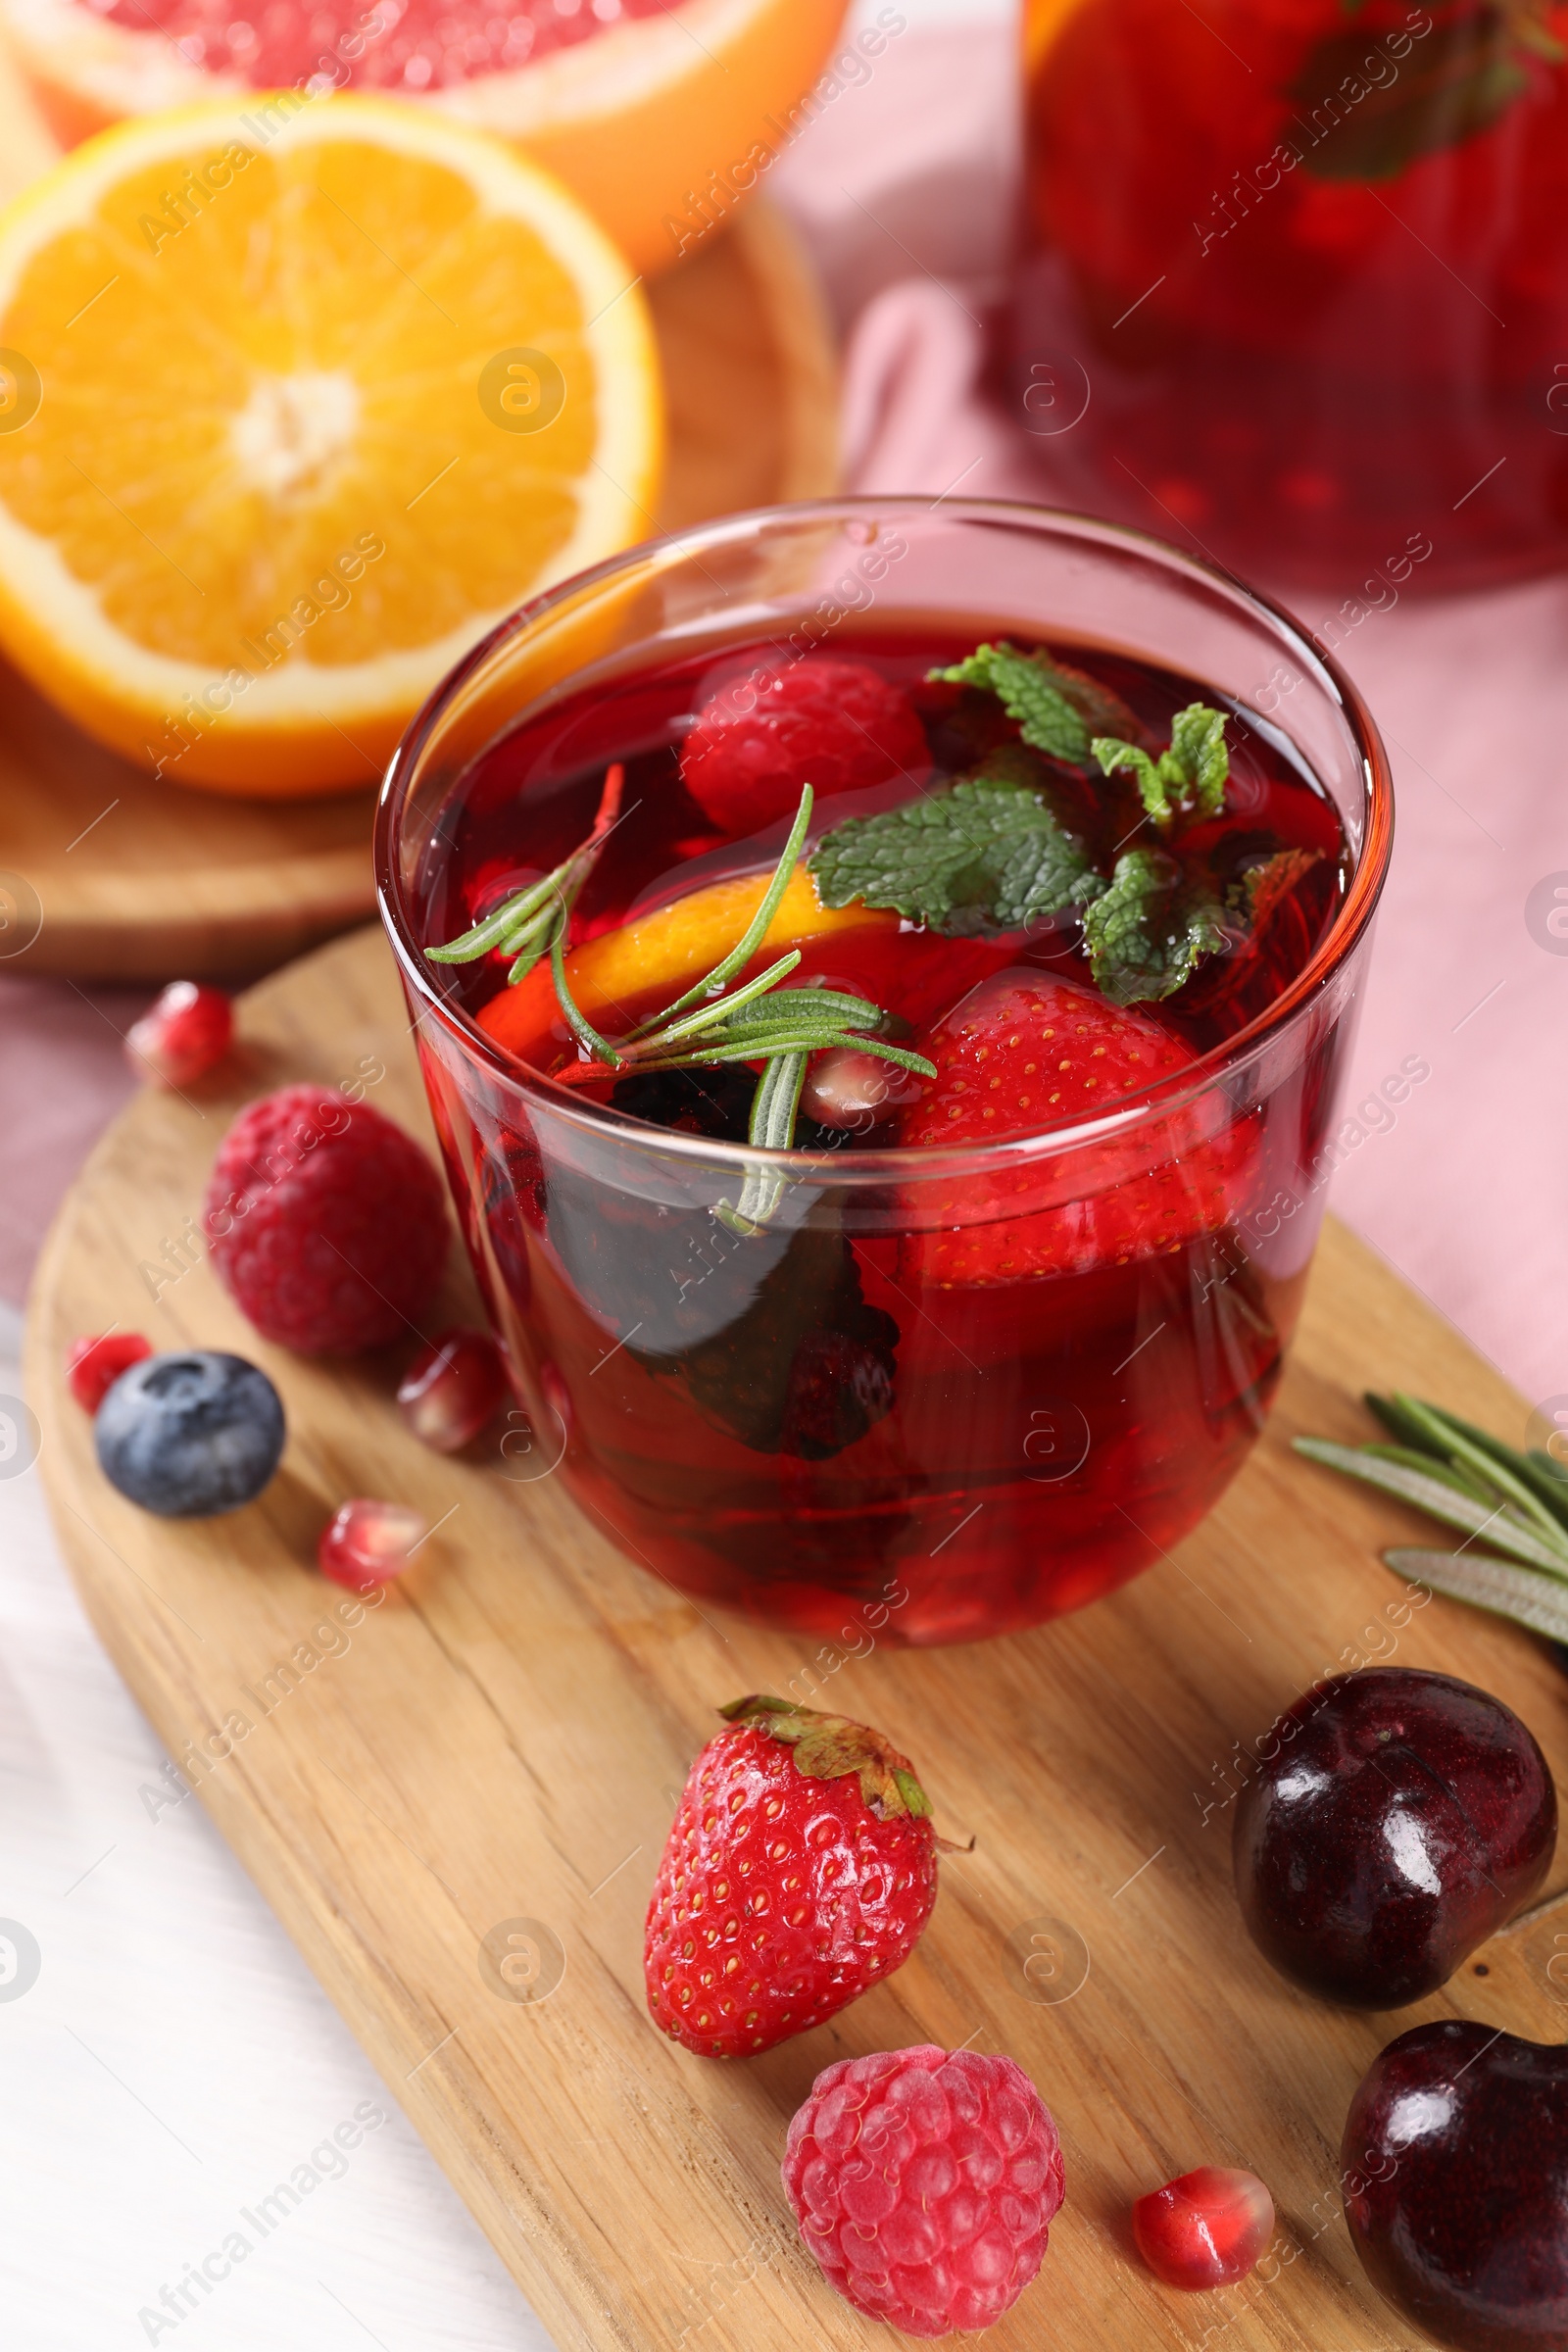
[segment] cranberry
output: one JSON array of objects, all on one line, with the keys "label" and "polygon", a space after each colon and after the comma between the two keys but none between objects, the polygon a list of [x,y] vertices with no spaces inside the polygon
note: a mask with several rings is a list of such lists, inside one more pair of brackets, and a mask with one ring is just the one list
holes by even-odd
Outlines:
[{"label": "cranberry", "polygon": [[422,1515],[410,1507],[372,1498],[353,1498],[341,1504],[319,1539],[318,1557],[322,1575],[359,1591],[391,1581],[407,1568],[412,1554],[430,1530]]},{"label": "cranberry", "polygon": [[127,1057],[140,1075],[149,1074],[168,1086],[179,1087],[201,1076],[220,1059],[229,1048],[233,1030],[232,1001],[220,989],[184,980],[169,984],[146,1013],[133,1024],[126,1037]]},{"label": "cranberry", "polygon": [[486,1334],[456,1328],[442,1334],[418,1355],[399,1385],[396,1398],[411,1429],[423,1444],[443,1453],[456,1453],[477,1437],[489,1422],[506,1392],[506,1381],[498,1350]]},{"label": "cranberry", "polygon": [[1154,2276],[1167,2285],[1193,2292],[1232,2284],[1249,2274],[1266,2249],[1274,2232],[1275,2215],[1271,2192],[1256,2175],[1242,2169],[1200,2167],[1134,2202],[1132,2215],[1133,2232],[1140,2253]]},{"label": "cranberry", "polygon": [[139,1334],[113,1333],[99,1337],[84,1336],[74,1341],[68,1349],[66,1366],[68,1387],[74,1400],[88,1413],[95,1414],[108,1392],[130,1366],[152,1355],[151,1342]]}]

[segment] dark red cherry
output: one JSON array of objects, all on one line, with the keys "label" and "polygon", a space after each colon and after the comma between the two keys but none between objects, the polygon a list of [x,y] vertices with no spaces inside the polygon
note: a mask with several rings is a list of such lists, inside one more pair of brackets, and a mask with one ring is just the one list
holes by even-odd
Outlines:
[{"label": "dark red cherry", "polygon": [[1383,2049],[1351,2100],[1342,2147],[1345,2205],[1352,2241],[1371,2281],[1400,2313],[1452,2352],[1560,2352],[1568,2343],[1568,2048],[1537,2044],[1477,2022],[1449,2020],[1413,2029]]},{"label": "dark red cherry", "polygon": [[1408,1669],[1375,1668],[1330,1679],[1298,1698],[1260,1745],[1265,1760],[1237,1802],[1234,1854],[1237,1888],[1250,1932],[1274,1966],[1308,1989],[1352,2006],[1396,2008],[1433,1992],[1540,1887],[1556,1838],[1557,1797],[1542,1750],[1527,1728],[1502,1701],[1451,1676]]}]

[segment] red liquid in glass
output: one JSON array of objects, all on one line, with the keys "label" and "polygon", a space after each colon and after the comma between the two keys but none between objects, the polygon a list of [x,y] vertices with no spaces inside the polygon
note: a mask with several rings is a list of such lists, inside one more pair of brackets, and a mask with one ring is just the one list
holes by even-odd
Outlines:
[{"label": "red liquid in glass", "polygon": [[1059,496],[1162,534],[1176,526],[1220,560],[1262,577],[1318,580],[1365,608],[1421,588],[1480,581],[1560,564],[1568,547],[1568,73],[1560,61],[1568,8],[1453,0],[1420,9],[1391,0],[1202,0],[1188,8],[1162,0],[1031,0],[1028,237],[1014,320],[1016,390]]},{"label": "red liquid in glass", "polygon": [[[896,1145],[897,1118],[869,1135],[836,1136],[803,1122],[800,1143],[821,1152],[827,1195],[808,1226],[742,1240],[703,1206],[670,1206],[595,1180],[551,1148],[548,1123],[422,1045],[428,1081],[474,1263],[527,1406],[540,1469],[556,1457],[576,1496],[641,1559],[688,1594],[825,1635],[921,1643],[969,1639],[1034,1623],[1109,1592],[1178,1541],[1212,1505],[1258,1433],[1297,1312],[1302,1267],[1275,1276],[1244,1234],[1245,1212],[1303,1179],[1330,1111],[1336,1031],[1331,1026],[1272,1101],[1246,1109],[1234,1221],[1174,1249],[1068,1275],[961,1287],[926,1281],[883,1187],[881,1230],[831,1200],[832,1148]],[[422,939],[444,942],[568,853],[590,829],[608,760],[625,761],[624,814],[577,909],[578,942],[704,882],[771,865],[786,827],[739,844],[717,835],[679,782],[678,742],[715,681],[777,656],[764,644],[646,671],[565,700],[494,745],[459,784],[431,842],[415,899]],[[1229,802],[1212,834],[1316,851],[1320,858],[1251,954],[1215,957],[1152,1016],[1198,1053],[1220,1044],[1265,1009],[1309,958],[1340,906],[1348,866],[1335,809],[1278,739],[1234,716]],[[800,972],[853,985],[922,1031],[994,972],[1089,977],[1075,920],[1000,940],[950,940],[908,926],[808,943]],[[1008,726],[992,699],[921,682],[974,641],[933,627],[854,635],[834,649],[902,684],[926,721],[936,786]],[[1140,662],[1057,648],[1119,693],[1166,741],[1172,712],[1214,692]],[[505,984],[503,965],[448,966],[441,984],[474,1013]],[[615,1084],[618,1106],[695,1131],[710,1114]],[[724,1133],[742,1144],[753,1076],[735,1074]],[[816,833],[861,805],[854,795],[818,803]],[[544,1068],[565,1059],[564,1027],[538,1048]],[[904,1152],[913,1198],[927,1153]],[[877,805],[909,797],[896,782]]]}]

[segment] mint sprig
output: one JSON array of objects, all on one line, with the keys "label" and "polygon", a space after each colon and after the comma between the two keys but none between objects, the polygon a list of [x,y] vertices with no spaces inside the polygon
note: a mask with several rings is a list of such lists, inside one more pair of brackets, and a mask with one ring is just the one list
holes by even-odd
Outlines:
[{"label": "mint sprig", "polygon": [[1221,907],[1200,868],[1191,870],[1162,849],[1138,847],[1119,856],[1110,884],[1085,910],[1084,933],[1095,982],[1109,1002],[1122,1005],[1169,997],[1186,983],[1203,956],[1223,949],[1228,942]]},{"label": "mint sprig", "polygon": [[[1349,1446],[1317,1438],[1297,1438],[1294,1448],[1311,1460],[1361,1481],[1466,1534],[1467,1545],[1446,1552],[1399,1546],[1384,1552],[1385,1563],[1402,1576],[1519,1623],[1557,1642],[1568,1642],[1568,1480],[1544,1451],[1524,1452],[1429,1402],[1399,1392],[1387,1397],[1368,1394],[1364,1401],[1396,1442]],[[1492,1547],[1471,1553],[1471,1542]]]},{"label": "mint sprig", "polygon": [[1229,775],[1229,755],[1224,736],[1225,713],[1195,703],[1174,715],[1170,747],[1155,759],[1133,742],[1098,736],[1091,747],[1095,758],[1106,777],[1124,769],[1134,774],[1145,810],[1162,836],[1217,812],[1222,808]]},{"label": "mint sprig", "polygon": [[1054,803],[1045,765],[1006,746],[943,793],[920,796],[877,816],[849,819],[822,838],[809,862],[823,906],[836,909],[858,899],[870,906],[888,908],[952,938],[1023,928],[1071,906],[1085,905],[1106,887],[1083,835]]},{"label": "mint sprig", "polygon": [[1023,742],[1053,758],[1087,770],[1091,763],[1091,738],[1094,733],[1136,733],[1139,725],[1129,707],[1097,680],[1054,660],[1041,649],[1027,654],[1004,642],[982,645],[956,664],[928,671],[927,681],[965,685],[995,692],[1008,716],[1018,723]]}]

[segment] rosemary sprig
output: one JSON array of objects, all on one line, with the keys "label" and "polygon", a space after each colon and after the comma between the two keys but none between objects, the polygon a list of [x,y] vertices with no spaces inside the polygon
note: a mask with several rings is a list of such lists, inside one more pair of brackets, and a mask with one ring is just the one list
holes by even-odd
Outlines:
[{"label": "rosemary sprig", "polygon": [[1314,1438],[1296,1439],[1295,1449],[1315,1461],[1377,1487],[1509,1557],[1486,1551],[1394,1548],[1382,1555],[1393,1570],[1560,1642],[1568,1642],[1568,1484],[1545,1453],[1519,1451],[1486,1432],[1428,1402],[1398,1392],[1388,1397],[1368,1394],[1365,1403],[1396,1443],[1347,1446]]},{"label": "rosemary sprig", "polygon": [[568,858],[538,881],[512,896],[474,927],[444,946],[424,951],[427,959],[437,963],[469,963],[496,950],[515,957],[508,976],[510,986],[519,985],[540,959],[565,941],[575,903],[597,863],[604,843],[618,818],[625,769],[618,760],[608,767],[599,808],[591,833]]},{"label": "rosemary sprig", "polygon": [[[742,1062],[763,1062],[749,1119],[748,1143],[774,1152],[793,1147],[802,1091],[810,1054],[835,1048],[860,1051],[929,1079],[937,1075],[932,1061],[889,1041],[895,1018],[869,1000],[821,986],[781,987],[803,960],[800,950],[790,950],[755,978],[729,986],[760,950],[795,870],[809,823],[814,794],[807,784],[787,841],[753,917],[737,943],[705,976],[667,1005],[614,1040],[599,1034],[574,1000],[565,966],[571,910],[618,810],[622,771],[611,768],[593,834],[563,864],[452,944],[425,952],[433,961],[469,961],[496,949],[519,955],[510,978],[514,984],[548,953],[557,1002],[583,1057],[556,1074],[557,1082],[571,1087],[600,1082],[610,1072],[661,1071]],[[766,1165],[749,1164],[738,1202],[720,1201],[713,1212],[739,1232],[753,1233],[775,1212],[788,1179]]]}]

